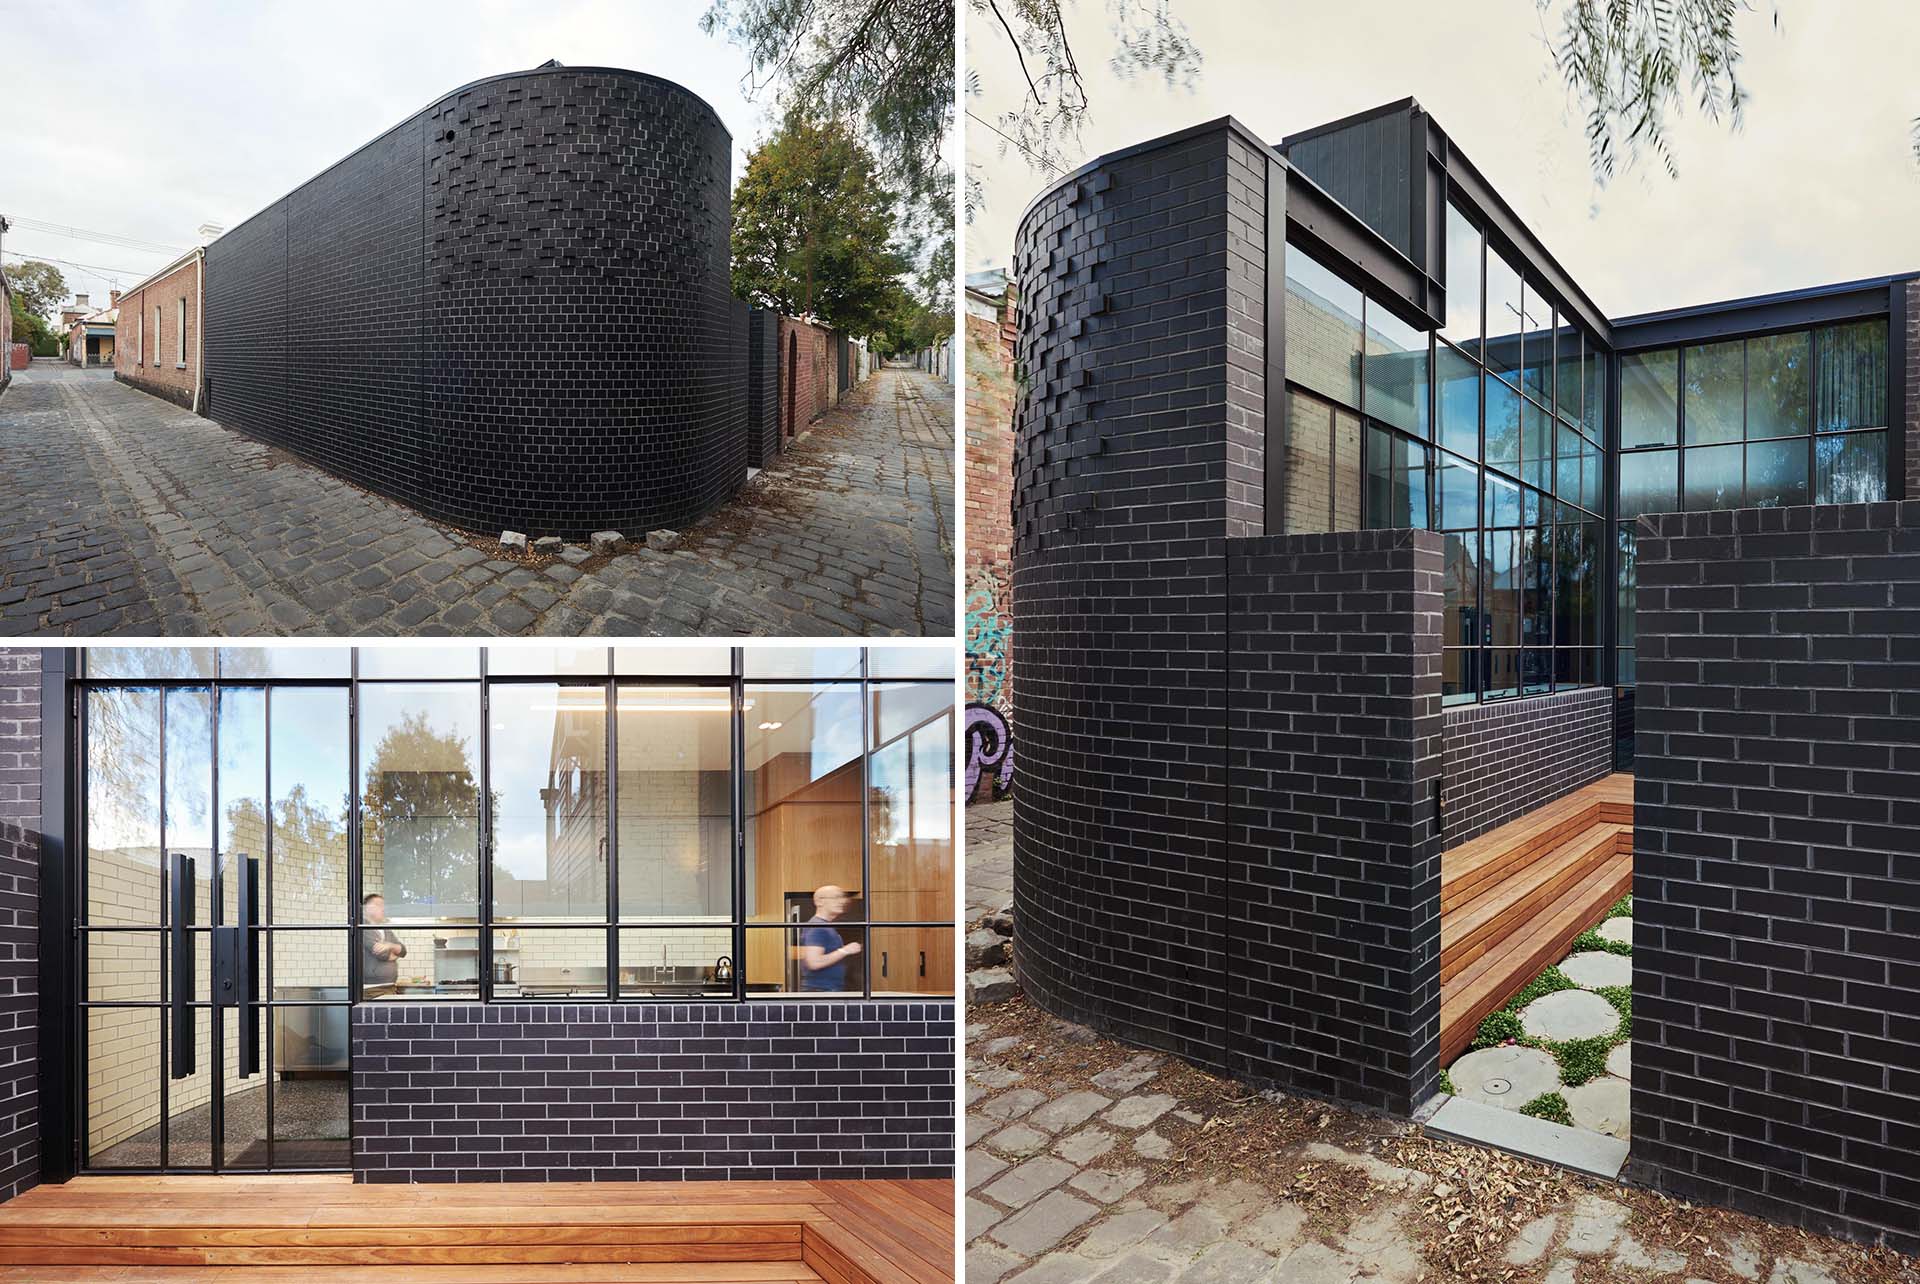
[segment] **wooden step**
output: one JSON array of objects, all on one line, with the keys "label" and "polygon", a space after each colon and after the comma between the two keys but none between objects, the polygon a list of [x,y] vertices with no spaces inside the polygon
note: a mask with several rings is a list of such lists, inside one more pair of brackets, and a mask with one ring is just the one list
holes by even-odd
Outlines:
[{"label": "wooden step", "polygon": [[1442,986],[1441,1037],[1441,1065],[1451,1064],[1470,1045],[1480,1023],[1541,972],[1564,957],[1575,938],[1602,918],[1608,908],[1631,890],[1633,866],[1631,846],[1616,850],[1600,867],[1566,892],[1522,930]]},{"label": "wooden step", "polygon": [[1442,1065],[1448,1064],[1469,1046],[1481,1021],[1543,970],[1561,959],[1577,936],[1600,920],[1608,908],[1632,887],[1632,776],[1616,772],[1442,854],[1442,1004],[1441,1025]]},{"label": "wooden step", "polygon": [[1442,916],[1442,985],[1492,949],[1499,948],[1570,887],[1578,883],[1616,854],[1621,826],[1601,821],[1581,830],[1563,842],[1510,872],[1507,877],[1474,899],[1459,906],[1454,914]]},{"label": "wooden step", "polygon": [[356,1185],[339,1176],[321,1180],[152,1176],[91,1178],[36,1189],[0,1207],[0,1278],[30,1280],[293,1280],[457,1284],[513,1280],[685,1281],[712,1284],[829,1280],[833,1284],[934,1284],[953,1281],[954,1186],[951,1180],[691,1183],[547,1183],[414,1186]]}]

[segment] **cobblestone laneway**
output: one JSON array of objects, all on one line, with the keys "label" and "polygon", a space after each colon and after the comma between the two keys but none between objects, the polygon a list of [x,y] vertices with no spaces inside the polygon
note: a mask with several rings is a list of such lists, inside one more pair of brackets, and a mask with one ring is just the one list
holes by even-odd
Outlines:
[{"label": "cobblestone laneway", "polygon": [[[1738,1213],[1669,1201],[1651,1192],[1567,1174],[1521,1158],[1428,1136],[1416,1125],[1303,1098],[1258,1093],[1165,1055],[1140,1051],[1047,1015],[1019,996],[1006,968],[1001,931],[978,926],[967,940],[965,1224],[967,1284],[1679,1284],[1920,1284],[1920,1261],[1772,1225]],[[968,924],[1003,920],[1012,885],[1010,801],[966,809]]]},{"label": "cobblestone laneway", "polygon": [[109,373],[36,362],[0,399],[0,635],[191,635],[948,635],[953,627],[953,415],[948,387],[917,370],[886,368],[859,386],[721,511],[688,528],[674,551],[637,548],[610,558],[587,558],[582,548],[533,566],[499,558],[493,541],[446,527],[164,401],[116,384]]}]

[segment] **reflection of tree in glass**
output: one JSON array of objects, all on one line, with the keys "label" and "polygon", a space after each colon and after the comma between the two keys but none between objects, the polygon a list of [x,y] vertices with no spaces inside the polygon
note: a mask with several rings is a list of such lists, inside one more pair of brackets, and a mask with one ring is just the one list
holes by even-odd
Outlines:
[{"label": "reflection of tree in glass", "polygon": [[86,727],[88,786],[88,844],[102,850],[158,844],[159,838],[160,768],[159,721],[159,690],[102,688],[90,694]]},{"label": "reflection of tree in glass", "polygon": [[425,712],[407,712],[381,739],[367,767],[361,805],[365,839],[382,844],[385,857],[385,886],[379,889],[398,913],[405,906],[432,906],[440,903],[442,890],[460,889],[455,899],[470,903],[478,884],[477,819],[478,787],[466,736],[436,729]]},{"label": "reflection of tree in glass", "polygon": [[[295,785],[276,805],[272,836],[276,853],[273,888],[276,905],[301,904],[337,911],[326,915],[329,919],[344,916],[345,907],[328,905],[328,898],[339,896],[337,887],[329,888],[330,876],[346,861],[347,837],[344,818],[348,810],[345,796],[337,806],[316,805],[309,800],[304,783]],[[261,805],[256,798],[243,798],[229,803],[226,809],[228,843],[231,848],[238,836],[248,835],[250,843],[263,844],[266,831]],[[229,856],[267,857],[263,846],[251,851],[231,850]],[[337,856],[337,863],[314,857]]]}]

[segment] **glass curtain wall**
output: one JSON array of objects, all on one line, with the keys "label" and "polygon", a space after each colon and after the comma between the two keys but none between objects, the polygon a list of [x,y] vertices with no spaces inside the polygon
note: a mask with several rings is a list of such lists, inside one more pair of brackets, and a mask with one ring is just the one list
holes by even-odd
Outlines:
[{"label": "glass curtain wall", "polygon": [[1636,678],[1636,580],[1635,519],[1646,513],[1880,501],[1886,493],[1889,416],[1888,327],[1885,317],[1629,353],[1621,355],[1616,547],[1618,682],[1629,688]]},{"label": "glass curtain wall", "polygon": [[1428,527],[1446,535],[1445,701],[1451,703],[1508,698],[1598,683],[1603,612],[1595,597],[1604,554],[1606,367],[1604,351],[1501,252],[1463,210],[1449,204],[1446,231],[1447,317],[1434,335],[1413,326],[1294,244],[1286,247],[1286,369],[1279,529],[1288,534],[1365,528]]}]

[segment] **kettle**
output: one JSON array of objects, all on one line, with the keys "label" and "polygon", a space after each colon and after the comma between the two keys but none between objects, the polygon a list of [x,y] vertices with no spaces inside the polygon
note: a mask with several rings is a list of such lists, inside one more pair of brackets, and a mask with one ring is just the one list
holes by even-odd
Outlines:
[{"label": "kettle", "polygon": [[714,970],[714,978],[716,982],[731,982],[733,978],[733,964],[730,957],[724,955],[717,958]]}]

